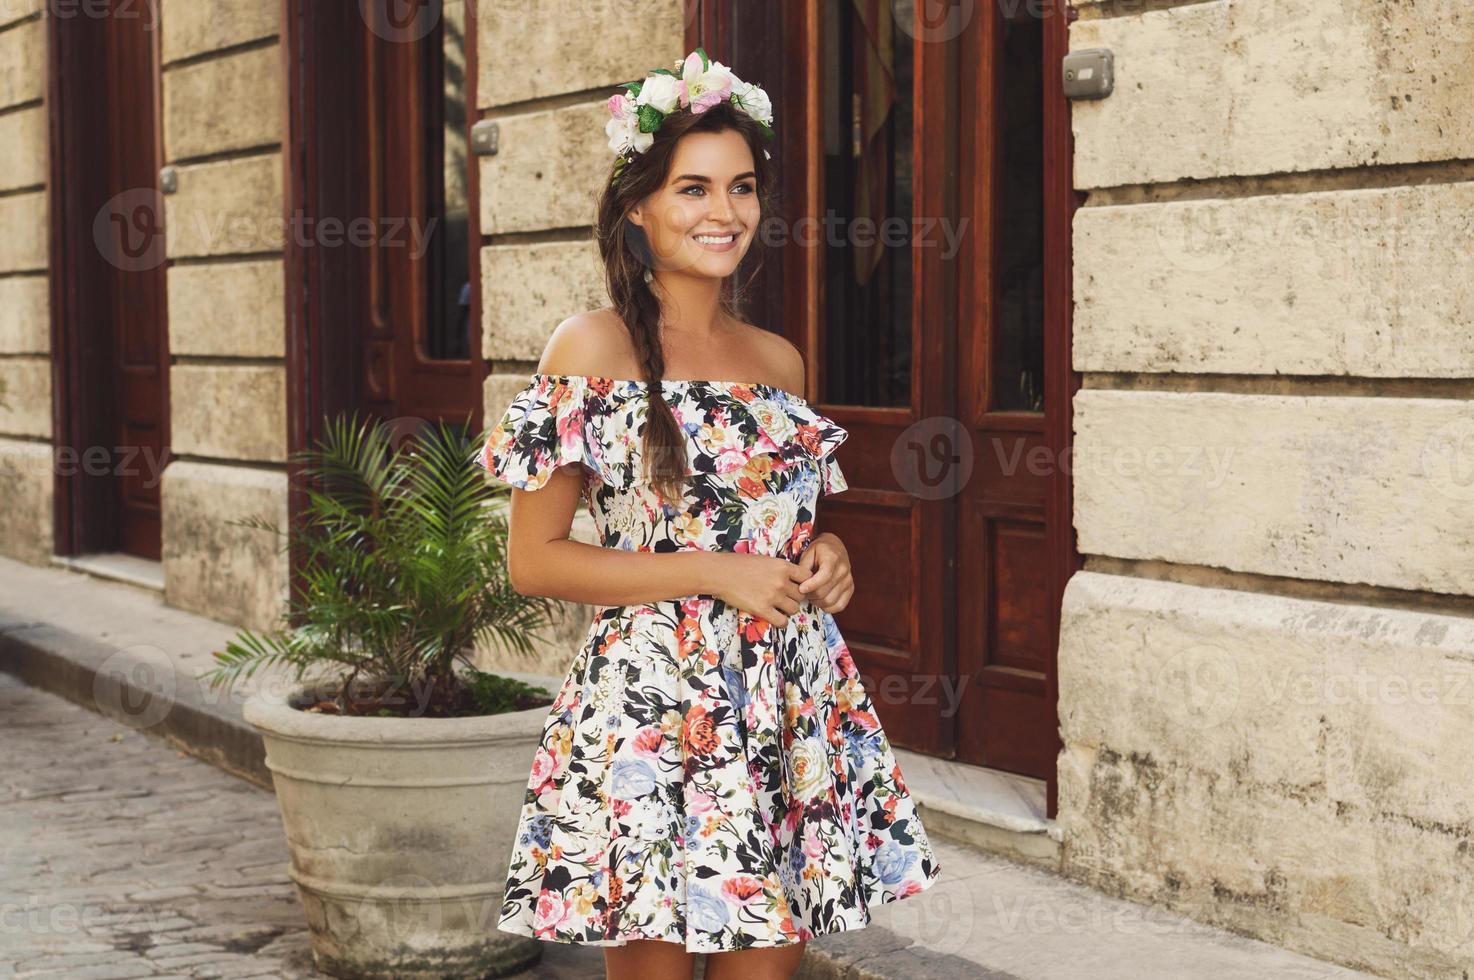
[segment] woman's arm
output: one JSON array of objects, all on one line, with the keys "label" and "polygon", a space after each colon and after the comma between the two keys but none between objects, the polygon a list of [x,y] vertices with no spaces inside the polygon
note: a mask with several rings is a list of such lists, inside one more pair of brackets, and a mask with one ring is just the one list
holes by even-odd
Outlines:
[{"label": "woman's arm", "polygon": [[560,466],[544,486],[536,490],[512,489],[509,522],[508,560],[510,581],[517,592],[597,605],[627,605],[698,594],[714,595],[718,553],[695,551],[665,553],[635,552],[597,546],[569,539],[573,520],[581,498],[583,474],[580,466]]}]

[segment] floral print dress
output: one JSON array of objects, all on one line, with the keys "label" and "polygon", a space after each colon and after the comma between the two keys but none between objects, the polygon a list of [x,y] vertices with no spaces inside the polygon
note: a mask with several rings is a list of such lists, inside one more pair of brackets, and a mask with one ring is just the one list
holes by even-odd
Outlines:
[{"label": "floral print dress", "polygon": [[[543,940],[594,945],[622,945],[631,939],[664,939],[704,953],[783,945],[868,924],[872,906],[915,895],[935,881],[941,871],[879,720],[832,616],[807,600],[782,628],[730,605],[714,595],[597,608],[547,719],[532,765],[510,863],[498,929]],[[685,434],[690,475],[681,505],[664,507],[642,474],[639,456],[647,405],[643,381],[534,373],[493,429],[477,461],[500,481],[529,491],[541,488],[559,465],[582,464],[584,494],[602,547],[643,552],[703,550],[797,558],[811,538],[819,496],[848,488],[833,453],[849,434],[796,395],[759,383],[665,379],[663,392]]]}]

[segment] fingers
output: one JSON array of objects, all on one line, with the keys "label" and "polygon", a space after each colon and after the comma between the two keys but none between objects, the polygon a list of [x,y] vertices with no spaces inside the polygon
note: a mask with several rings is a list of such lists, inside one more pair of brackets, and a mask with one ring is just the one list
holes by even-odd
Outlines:
[{"label": "fingers", "polygon": [[823,568],[799,584],[799,588],[803,594],[811,596],[816,593],[824,593],[833,588],[835,576],[833,571],[828,568]]},{"label": "fingers", "polygon": [[816,604],[829,613],[836,614],[846,608],[853,593],[853,587],[840,586],[827,595],[823,601],[816,600]]}]

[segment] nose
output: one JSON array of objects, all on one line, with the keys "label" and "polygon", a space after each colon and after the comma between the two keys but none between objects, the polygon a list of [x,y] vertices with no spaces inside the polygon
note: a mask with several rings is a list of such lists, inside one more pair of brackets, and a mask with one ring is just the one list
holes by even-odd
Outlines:
[{"label": "nose", "polygon": [[725,192],[717,192],[709,196],[710,203],[708,217],[714,221],[720,221],[724,222],[730,219],[734,211],[729,195]]}]

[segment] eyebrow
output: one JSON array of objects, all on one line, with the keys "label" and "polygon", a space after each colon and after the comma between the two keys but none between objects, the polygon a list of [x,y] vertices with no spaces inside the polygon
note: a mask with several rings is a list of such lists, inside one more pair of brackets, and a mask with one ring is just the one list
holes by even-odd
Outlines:
[{"label": "eyebrow", "polygon": [[[691,180],[703,183],[711,183],[709,178],[701,175],[691,174],[684,174],[673,179],[678,180]],[[756,176],[754,172],[749,171],[737,175],[731,179],[738,180]]]}]

